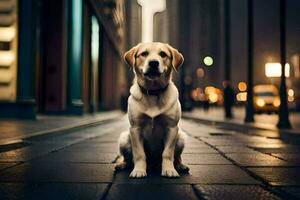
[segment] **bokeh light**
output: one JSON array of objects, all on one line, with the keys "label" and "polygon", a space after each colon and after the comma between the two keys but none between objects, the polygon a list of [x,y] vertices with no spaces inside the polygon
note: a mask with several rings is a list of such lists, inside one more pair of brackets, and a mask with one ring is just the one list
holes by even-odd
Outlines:
[{"label": "bokeh light", "polygon": [[212,57],[210,56],[206,56],[203,60],[203,61],[206,66],[210,66],[213,65],[214,61]]},{"label": "bokeh light", "polygon": [[197,77],[199,78],[203,78],[205,74],[204,69],[202,68],[198,68],[196,71]]},{"label": "bokeh light", "polygon": [[244,82],[240,82],[239,81],[238,86],[239,91],[243,92],[247,90],[247,84]]}]

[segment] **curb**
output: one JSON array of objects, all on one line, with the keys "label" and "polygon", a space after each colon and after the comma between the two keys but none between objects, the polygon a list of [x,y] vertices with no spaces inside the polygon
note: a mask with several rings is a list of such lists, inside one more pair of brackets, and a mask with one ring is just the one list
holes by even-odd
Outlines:
[{"label": "curb", "polygon": [[35,132],[25,135],[27,136],[21,137],[17,137],[5,139],[0,140],[0,146],[8,145],[12,145],[16,143],[20,143],[25,141],[27,139],[31,138],[45,135],[50,134],[58,134],[65,131],[73,131],[79,129],[97,125],[102,124],[106,122],[111,122],[119,119],[125,115],[120,113],[116,116],[113,116],[108,118],[97,120],[89,120],[81,122],[75,123],[77,124],[67,125],[62,127],[56,128],[40,131]]},{"label": "curb", "polygon": [[[232,121],[228,121],[213,119],[206,119],[199,117],[191,116],[188,114],[183,113],[182,116],[182,118],[196,121],[204,124],[211,125],[218,125],[223,126],[226,128],[233,129],[244,132],[246,127],[249,130],[254,130],[269,131],[273,131],[287,134],[296,136],[296,135],[300,134],[297,130],[278,129],[274,127],[270,127],[266,125],[267,126],[257,124],[245,123],[240,123]],[[234,128],[231,127],[234,126]]]}]

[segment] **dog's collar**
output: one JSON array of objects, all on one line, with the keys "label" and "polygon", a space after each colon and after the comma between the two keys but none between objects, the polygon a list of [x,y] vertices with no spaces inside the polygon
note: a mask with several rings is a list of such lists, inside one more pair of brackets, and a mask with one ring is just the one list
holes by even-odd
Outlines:
[{"label": "dog's collar", "polygon": [[150,90],[146,89],[138,84],[140,89],[143,94],[148,95],[155,96],[159,96],[161,93],[165,92],[169,85],[168,83],[164,88],[163,88],[152,90]]}]

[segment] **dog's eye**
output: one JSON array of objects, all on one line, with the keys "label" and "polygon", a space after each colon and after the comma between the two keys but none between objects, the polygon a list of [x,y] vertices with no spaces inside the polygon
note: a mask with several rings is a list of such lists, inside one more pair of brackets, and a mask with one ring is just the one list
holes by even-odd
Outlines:
[{"label": "dog's eye", "polygon": [[145,57],[148,56],[149,53],[146,51],[145,51],[141,53],[141,56]]},{"label": "dog's eye", "polygon": [[163,51],[162,51],[159,53],[162,58],[168,57],[167,56],[167,54]]}]

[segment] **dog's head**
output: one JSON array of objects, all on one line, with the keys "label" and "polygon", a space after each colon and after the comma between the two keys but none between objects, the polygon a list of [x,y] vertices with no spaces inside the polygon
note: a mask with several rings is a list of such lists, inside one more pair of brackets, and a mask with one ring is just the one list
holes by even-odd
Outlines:
[{"label": "dog's head", "polygon": [[147,89],[158,89],[164,87],[169,83],[171,76],[173,70],[177,71],[182,64],[184,60],[183,55],[175,49],[169,45],[163,43],[156,42],[152,43],[141,43],[134,47],[129,50],[124,56],[125,60],[134,70],[138,84],[143,87]]}]

